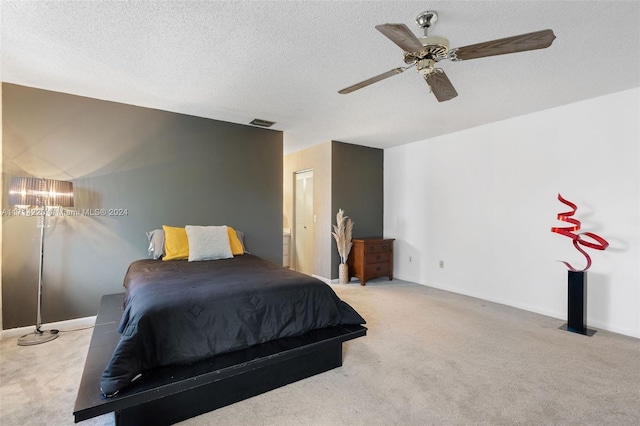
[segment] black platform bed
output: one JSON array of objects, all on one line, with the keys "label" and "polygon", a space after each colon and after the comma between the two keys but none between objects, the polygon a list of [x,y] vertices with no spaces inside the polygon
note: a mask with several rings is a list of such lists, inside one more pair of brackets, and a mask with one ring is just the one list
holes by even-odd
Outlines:
[{"label": "black platform bed", "polygon": [[303,336],[280,339],[246,349],[221,355],[191,365],[158,368],[148,373],[114,397],[103,400],[99,386],[100,376],[111,356],[120,336],[117,330],[123,311],[124,293],[103,296],[91,341],[73,413],[75,423],[114,411],[116,425],[137,425],[146,424],[163,425],[172,424],[245,399],[342,365],[342,342],[366,335],[367,329],[360,325],[337,326],[313,331]]}]

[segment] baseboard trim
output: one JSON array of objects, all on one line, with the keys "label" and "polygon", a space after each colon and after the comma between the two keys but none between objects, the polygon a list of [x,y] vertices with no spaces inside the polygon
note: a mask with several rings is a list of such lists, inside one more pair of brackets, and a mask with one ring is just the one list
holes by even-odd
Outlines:
[{"label": "baseboard trim", "polygon": [[[61,331],[70,331],[77,328],[95,326],[96,315],[91,317],[80,318],[45,324],[41,325],[43,330],[57,329]],[[31,333],[35,330],[35,325],[32,326],[22,327],[3,330],[0,335],[0,340],[20,336]]]},{"label": "baseboard trim", "polygon": [[[525,304],[517,303],[499,298],[491,297],[482,294],[461,290],[463,289],[449,287],[435,283],[424,283],[405,278],[397,277],[399,279],[437,289],[492,302],[534,313],[557,319],[560,321],[566,321],[566,312],[558,312],[545,309],[540,309],[536,307]],[[610,324],[592,319],[587,319],[588,326],[618,334],[640,339],[640,331],[613,326]]]},{"label": "baseboard trim", "polygon": [[[312,273],[312,277],[316,278],[326,283],[327,284],[339,284],[339,278],[333,279],[331,279],[327,278],[313,274]],[[351,277],[350,282],[355,282],[359,283],[360,281],[355,277]]]},{"label": "baseboard trim", "polygon": [[328,284],[332,283],[332,280],[318,275],[312,274],[311,276],[320,280]]}]

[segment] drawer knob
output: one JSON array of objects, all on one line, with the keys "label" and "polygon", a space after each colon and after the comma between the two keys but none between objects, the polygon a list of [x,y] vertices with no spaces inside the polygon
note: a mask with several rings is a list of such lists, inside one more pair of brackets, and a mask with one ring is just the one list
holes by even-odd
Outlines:
[{"label": "drawer knob", "polygon": [[379,266],[375,268],[377,269],[375,270],[380,271],[381,267]]},{"label": "drawer knob", "polygon": [[382,249],[385,250],[387,249],[387,245],[382,245]]},{"label": "drawer knob", "polygon": [[380,254],[379,256],[378,254],[376,257],[377,260],[380,260],[381,258]]}]

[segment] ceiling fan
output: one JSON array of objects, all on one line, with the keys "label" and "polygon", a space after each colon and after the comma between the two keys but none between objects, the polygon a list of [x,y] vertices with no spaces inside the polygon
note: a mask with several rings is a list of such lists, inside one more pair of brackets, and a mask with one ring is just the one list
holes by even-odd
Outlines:
[{"label": "ceiling fan", "polygon": [[409,66],[396,68],[343,89],[337,93],[347,94],[382,80],[401,73],[415,66],[417,71],[422,74],[434,95],[439,102],[450,100],[458,95],[455,89],[443,69],[435,67],[436,63],[444,59],[459,61],[511,53],[540,49],[549,47],[555,38],[553,31],[549,29],[484,42],[457,48],[449,49],[449,42],[446,38],[439,36],[428,36],[428,29],[439,19],[435,11],[425,11],[418,15],[415,21],[424,31],[424,37],[417,38],[405,24],[384,24],[374,27],[404,51],[404,62]]}]

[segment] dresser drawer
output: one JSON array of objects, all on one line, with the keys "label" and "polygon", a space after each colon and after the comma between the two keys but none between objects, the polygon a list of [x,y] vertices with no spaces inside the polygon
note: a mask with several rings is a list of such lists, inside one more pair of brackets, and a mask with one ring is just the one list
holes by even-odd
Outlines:
[{"label": "dresser drawer", "polygon": [[366,277],[388,276],[389,274],[390,267],[388,263],[373,263],[371,264],[367,264],[365,269],[365,273]]},{"label": "dresser drawer", "polygon": [[378,251],[378,245],[376,244],[366,244],[365,247],[365,253],[374,253]]},{"label": "dresser drawer", "polygon": [[370,243],[366,244],[365,251],[367,253],[391,252],[391,246],[389,243],[383,242],[381,243]]},{"label": "dresser drawer", "polygon": [[392,247],[391,243],[385,242],[378,244],[378,251],[381,252],[390,252]]},{"label": "dresser drawer", "polygon": [[390,252],[378,252],[376,253],[367,253],[366,256],[366,262],[367,264],[374,263],[389,262],[390,258]]}]

